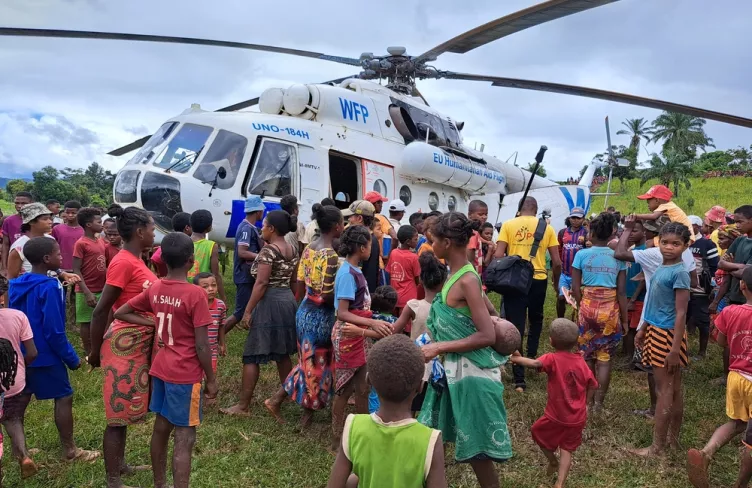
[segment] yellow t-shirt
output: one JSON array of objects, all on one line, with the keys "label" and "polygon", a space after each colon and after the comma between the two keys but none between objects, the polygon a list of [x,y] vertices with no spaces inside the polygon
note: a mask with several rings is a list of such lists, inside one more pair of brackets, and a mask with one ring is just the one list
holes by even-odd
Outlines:
[{"label": "yellow t-shirt", "polygon": [[[504,223],[499,234],[498,241],[503,242],[507,244],[506,255],[517,255],[526,260],[530,260],[529,256],[534,240],[534,234],[538,224],[538,218],[533,216],[520,216]],[[552,227],[547,225],[536,255],[532,261],[533,266],[535,270],[534,279],[547,279],[546,260],[546,253],[549,247],[558,246],[557,237]]]},{"label": "yellow t-shirt", "polygon": [[693,231],[692,225],[687,216],[685,212],[673,202],[668,202],[660,205],[655,211],[658,212],[664,212],[668,217],[671,222],[675,222],[680,223],[688,227],[692,235]]},{"label": "yellow t-shirt", "polygon": [[719,257],[721,257],[725,254],[726,250],[721,249],[719,246],[719,229],[715,229],[710,235],[710,240],[716,245],[718,252]]}]

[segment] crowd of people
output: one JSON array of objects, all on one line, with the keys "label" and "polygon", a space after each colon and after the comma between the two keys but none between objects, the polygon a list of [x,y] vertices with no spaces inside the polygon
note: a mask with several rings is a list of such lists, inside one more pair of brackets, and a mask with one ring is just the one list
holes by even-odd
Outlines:
[{"label": "crowd of people", "polygon": [[[24,415],[31,398],[55,401],[54,417],[66,461],[90,462],[103,454],[107,487],[123,488],[123,478],[144,467],[126,462],[128,427],[155,416],[150,452],[155,487],[188,487],[193,447],[204,408],[217,404],[217,364],[227,352],[226,338],[237,326],[246,330],[238,402],[218,409],[224,415],[249,416],[262,364],[275,363],[280,386],[263,404],[265,413],[284,423],[281,407],[288,398],[301,407],[300,428],[308,428],[316,411],[331,408],[332,452],[336,452],[329,487],[446,486],[443,444],[453,443],[455,461],[470,464],[481,487],[500,486],[495,464],[513,457],[502,380],[506,362],[511,362],[514,390],[524,395],[526,367],[544,371],[548,378],[546,408],[530,430],[558,487],[563,488],[589,416],[602,414],[619,345],[626,360],[618,366],[646,372],[652,405],[636,413],[654,419],[653,442],[632,454],[649,458],[677,446],[683,415],[682,371],[692,361],[704,359],[711,340],[723,348],[729,422],[719,427],[704,448],[687,452],[688,477],[693,486],[708,487],[708,469],[715,451],[741,434],[746,447],[735,487],[746,487],[752,475],[752,354],[747,346],[752,322],[752,205],[729,211],[717,205],[701,216],[687,215],[673,202],[671,190],[658,184],[639,197],[646,202],[646,213],[621,216],[613,208],[587,218],[585,208],[574,207],[558,236],[531,196],[522,201],[518,216],[493,229],[484,201],[470,200],[466,213],[415,213],[406,218],[405,203],[371,192],[341,211],[330,198],[313,205],[310,225],[300,224],[297,198],[284,196],[280,210],[267,211],[261,197],[251,196],[244,203],[245,218],[236,229],[233,257],[234,309],[228,310],[221,265],[222,248],[210,239],[213,216],[207,209],[172,217],[172,231],[155,247],[155,223],[146,211],[135,207],[84,208],[77,202],[39,204],[26,192],[15,195],[16,213],[3,219],[0,285],[0,417],[24,479],[39,469],[26,445]],[[85,364],[102,369],[105,419],[103,452],[80,448],[74,441],[73,392],[68,372]],[[503,293],[498,311],[489,298],[506,258],[516,256],[530,265],[529,287]],[[544,306],[550,285],[555,295],[557,318],[547,328],[552,352],[538,356],[544,325]],[[66,304],[70,304],[80,334],[82,359],[66,334]],[[699,333],[699,349],[692,355],[686,336]],[[166,476],[170,437],[173,441],[171,484]],[[351,402],[357,414],[345,415]]]}]

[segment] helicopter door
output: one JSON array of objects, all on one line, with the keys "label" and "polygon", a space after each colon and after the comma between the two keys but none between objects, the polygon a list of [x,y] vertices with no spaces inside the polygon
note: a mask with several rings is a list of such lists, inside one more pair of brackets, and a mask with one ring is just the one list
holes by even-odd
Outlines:
[{"label": "helicopter door", "polygon": [[361,160],[334,153],[330,153],[329,158],[330,194],[335,201],[338,208],[342,209],[346,209],[352,202],[361,198],[361,183],[362,181]]},{"label": "helicopter door", "polygon": [[393,167],[363,159],[363,167],[365,184],[363,194],[372,191],[376,191],[385,197],[389,200],[396,199],[395,190],[394,170]]}]

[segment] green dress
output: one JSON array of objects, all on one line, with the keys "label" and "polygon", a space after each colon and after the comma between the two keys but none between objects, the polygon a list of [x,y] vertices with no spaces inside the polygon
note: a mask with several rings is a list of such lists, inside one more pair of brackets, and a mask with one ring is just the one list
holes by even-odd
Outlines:
[{"label": "green dress", "polygon": [[[512,457],[511,441],[507,426],[507,415],[503,400],[504,387],[501,378],[500,367],[508,360],[508,356],[502,356],[490,347],[463,353],[447,353],[443,359],[448,387],[439,392],[430,383],[418,419],[423,425],[441,430],[444,441],[455,443],[455,457],[458,462],[489,459],[501,462]],[[451,287],[467,272],[476,275],[480,287],[480,278],[471,264],[467,264],[450,278],[433,301],[427,322],[427,326],[435,342],[444,342],[466,338],[477,331],[468,308],[455,309],[446,305],[446,298]]]}]

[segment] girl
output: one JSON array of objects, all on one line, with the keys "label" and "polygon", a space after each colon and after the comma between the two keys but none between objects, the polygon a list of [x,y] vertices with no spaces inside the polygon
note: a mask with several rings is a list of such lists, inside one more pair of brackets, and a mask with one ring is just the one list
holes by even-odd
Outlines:
[{"label": "girl", "polygon": [[[4,338],[0,338],[0,417],[3,417],[3,405],[6,393],[14,384],[17,372],[17,363],[19,358],[17,353],[10,341]],[[1,430],[0,432],[0,488],[2,487],[2,466],[1,462],[3,451],[3,438]]]},{"label": "girl", "polygon": [[33,203],[23,206],[20,212],[22,222],[21,230],[22,236],[17,239],[10,248],[8,259],[8,279],[13,279],[23,274],[31,271],[31,265],[25,257],[23,253],[23,247],[31,239],[44,236],[52,238],[50,234],[52,227],[52,214],[43,203]]},{"label": "girl", "polygon": [[445,259],[449,266],[449,276],[440,293],[434,298],[427,324],[428,328],[435,342],[422,347],[426,361],[443,354],[448,386],[440,393],[431,383],[428,389],[419,418],[420,423],[441,430],[445,441],[455,443],[455,457],[457,461],[470,463],[482,488],[500,486],[493,462],[506,460],[512,456],[511,443],[507,427],[500,368],[508,358],[500,355],[491,348],[495,342],[494,326],[483,294],[481,281],[472,264],[468,261],[467,244],[473,233],[473,223],[460,213],[450,212],[441,216],[432,229],[434,250],[436,257]]},{"label": "girl", "polygon": [[261,231],[262,239],[267,243],[258,254],[251,268],[251,274],[256,280],[242,321],[250,326],[243,353],[243,366],[241,393],[238,403],[232,407],[220,410],[223,414],[249,416],[249,408],[260,373],[260,365],[272,361],[276,363],[280,381],[283,386],[292,368],[290,357],[296,350],[296,313],[297,303],[292,291],[296,284],[295,270],[298,262],[298,253],[285,239],[285,235],[296,228],[297,219],[283,210],[273,210],[266,215]]},{"label": "girl", "polygon": [[433,251],[432,245],[434,240],[434,236],[432,230],[442,213],[435,213],[431,212],[433,213],[427,215],[427,216],[423,221],[423,229],[425,240],[419,247],[417,253],[419,256],[425,252]]},{"label": "girl", "polygon": [[333,241],[340,236],[344,227],[342,212],[336,206],[323,206],[317,203],[312,206],[312,215],[317,225],[319,233],[318,238],[304,248],[298,268],[297,281],[298,285],[297,296],[305,296],[297,311],[296,319],[298,363],[287,377],[283,385],[273,397],[264,402],[265,406],[278,421],[282,421],[280,414],[280,407],[287,394],[303,408],[300,427],[305,428],[310,425],[314,411],[323,409],[328,406],[333,393],[333,358],[331,334],[335,320],[334,297],[334,282],[339,262]]},{"label": "girl", "polygon": [[103,395],[107,425],[104,434],[104,458],[108,487],[121,488],[121,475],[150,467],[129,467],[125,461],[127,426],[144,422],[148,412],[150,385],[149,372],[154,344],[154,328],[110,319],[112,312],[147,288],[158,279],[140,257],[153,246],[155,225],[152,219],[145,210],[134,207],[110,208],[110,215],[116,219],[118,231],[123,241],[123,249],[114,257],[107,270],[106,281],[102,294],[92,314],[90,330],[91,336],[91,352],[88,360],[92,367],[102,366],[104,372]]},{"label": "girl", "polygon": [[420,269],[418,261],[418,257],[413,251],[417,243],[418,238],[418,234],[416,229],[410,225],[405,225],[400,227],[397,235],[399,242],[399,248],[393,250],[390,254],[387,269],[391,279],[390,284],[398,292],[398,298],[396,306],[396,314],[398,316],[409,300],[417,299],[418,293],[418,289]]},{"label": "girl", "polygon": [[626,264],[615,259],[613,250],[608,247],[608,243],[616,233],[618,222],[613,214],[604,212],[594,219],[590,228],[590,236],[592,247],[579,250],[575,256],[572,266],[572,291],[578,306],[579,350],[596,377],[599,385],[598,389],[588,389],[587,404],[596,413],[602,409],[604,399],[609,386],[613,354],[627,328]]},{"label": "girl", "polygon": [[[359,225],[351,225],[341,234],[339,254],[346,256],[335,276],[335,299],[334,303],[337,319],[334,325],[331,338],[334,348],[335,370],[335,397],[332,409],[332,421],[333,437],[331,448],[334,452],[339,446],[344,424],[344,411],[349,397],[355,392],[356,413],[368,413],[366,371],[365,367],[367,351],[370,344],[364,337],[377,338],[392,334],[392,326],[386,322],[370,319],[370,307],[371,299],[364,273],[358,267],[361,261],[368,259],[371,254],[371,233],[366,227]],[[361,337],[345,337],[343,330],[348,323],[362,328]]]}]

